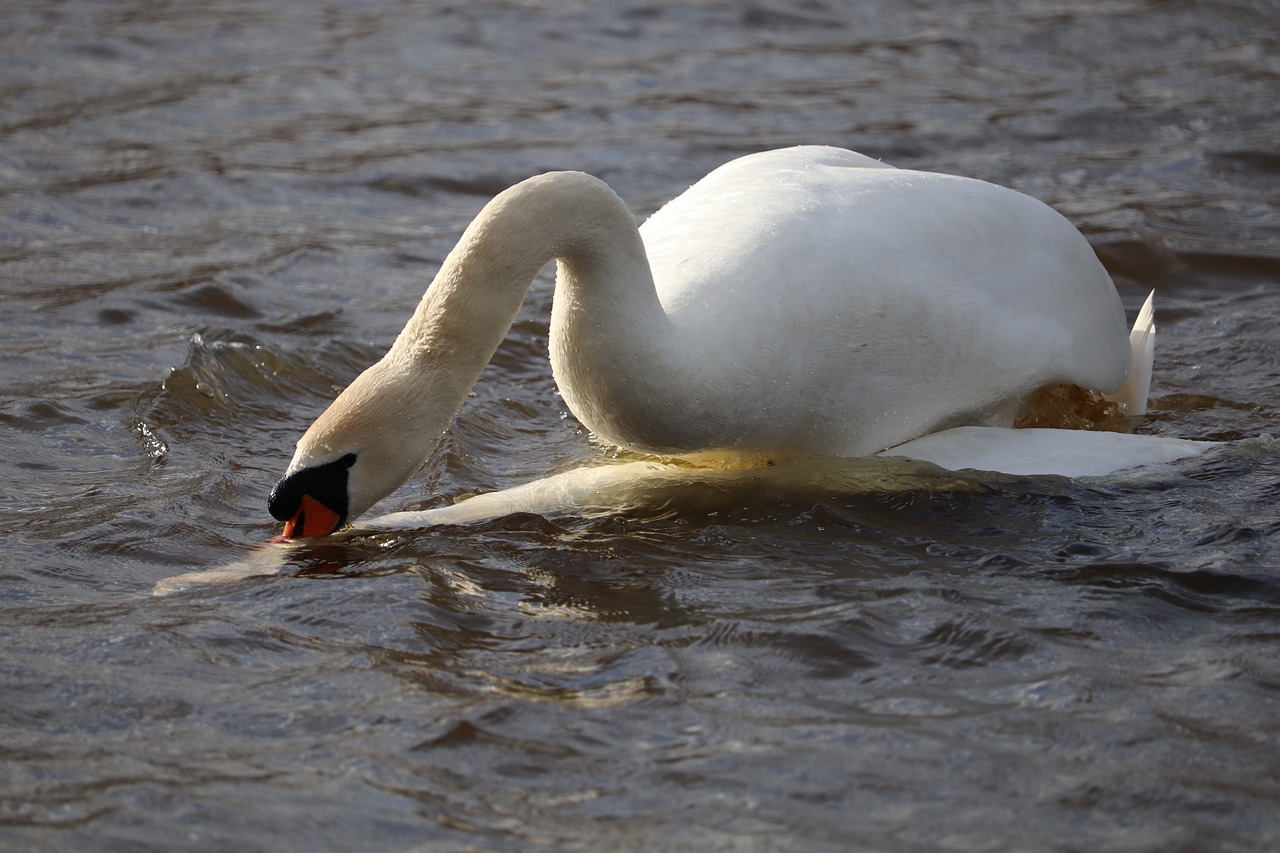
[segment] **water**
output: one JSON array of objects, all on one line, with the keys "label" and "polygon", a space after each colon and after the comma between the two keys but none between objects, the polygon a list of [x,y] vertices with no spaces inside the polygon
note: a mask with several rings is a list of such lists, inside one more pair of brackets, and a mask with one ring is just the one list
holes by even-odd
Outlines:
[{"label": "water", "polygon": [[[0,762],[0,847],[47,850],[872,849],[1257,850],[1280,844],[1280,541],[1277,532],[1280,321],[1280,58],[1273,2],[699,3],[151,3],[8,3],[0,14],[0,467]],[[802,142],[837,143],[903,165],[969,174],[1026,190],[1064,211],[1094,241],[1131,310],[1155,287],[1160,327],[1151,432],[1234,442],[1230,449],[1144,481],[993,481],[976,491],[925,489],[868,494],[695,489],[645,513],[596,518],[517,516],[470,527],[369,535],[304,547],[283,576],[150,596],[161,579],[234,561],[276,531],[264,503],[300,432],[343,384],[384,350],[460,230],[492,193],[532,173],[571,166],[603,176],[643,215],[721,162],[746,151]],[[601,453],[562,409],[545,360],[550,283],[542,279],[437,460],[382,508],[426,506],[567,469]]]}]

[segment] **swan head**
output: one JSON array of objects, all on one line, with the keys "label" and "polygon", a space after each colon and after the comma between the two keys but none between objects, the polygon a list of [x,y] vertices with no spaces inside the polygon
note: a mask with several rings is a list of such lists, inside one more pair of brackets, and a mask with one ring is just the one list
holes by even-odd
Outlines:
[{"label": "swan head", "polygon": [[303,537],[328,535],[346,523],[349,513],[348,478],[350,470],[358,460],[358,454],[348,453],[330,462],[303,467],[284,476],[273,488],[268,499],[268,507],[274,518],[285,522],[283,536],[289,539]]},{"label": "swan head", "polygon": [[430,383],[412,382],[405,365],[386,358],[357,377],[301,437],[289,467],[268,496],[268,508],[273,517],[285,523],[283,535],[287,539],[329,535],[365,512],[413,475],[438,445],[449,416],[430,405]]}]

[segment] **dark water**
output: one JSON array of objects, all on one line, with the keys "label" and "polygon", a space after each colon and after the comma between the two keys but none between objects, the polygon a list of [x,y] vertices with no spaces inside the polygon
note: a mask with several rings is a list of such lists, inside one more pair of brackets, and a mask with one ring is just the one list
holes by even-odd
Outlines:
[{"label": "dark water", "polygon": [[[0,15],[0,508],[0,846],[7,849],[216,850],[708,849],[713,850],[1259,850],[1280,846],[1280,461],[1271,441],[1280,411],[1280,43],[1275,2],[836,2],[705,3],[91,2],[6,3]],[[1161,327],[1150,432],[1237,443],[1147,482],[999,482],[982,491],[852,495],[695,492],[648,514],[596,519],[520,516],[473,527],[365,536],[303,549],[286,576],[150,597],[159,579],[232,561],[276,531],[263,502],[300,432],[340,386],[383,351],[462,227],[492,193],[532,173],[571,166],[603,176],[643,215],[717,164],[746,151],[804,142],[841,144],[904,166],[960,172],[1014,186],[1058,206],[1094,241],[1132,310],[1155,287]],[[382,508],[418,506],[563,470],[600,453],[562,409],[545,358],[550,283],[541,281],[438,459]]]}]

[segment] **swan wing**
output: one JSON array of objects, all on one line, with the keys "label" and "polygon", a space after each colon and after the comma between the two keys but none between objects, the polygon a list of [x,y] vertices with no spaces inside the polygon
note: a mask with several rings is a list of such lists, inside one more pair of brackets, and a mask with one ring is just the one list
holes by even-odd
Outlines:
[{"label": "swan wing", "polygon": [[954,423],[1001,423],[1008,402],[1050,382],[1071,382],[1108,393],[1123,384],[1129,361],[1127,327],[1115,287],[1082,234],[1055,211],[1026,195],[977,180],[894,168],[839,149],[803,147],[745,157],[716,170],[650,218],[641,228],[659,297],[690,349],[682,354],[720,394],[706,408],[737,428],[742,446],[785,447],[790,440],[808,451],[861,456]]},{"label": "swan wing", "polygon": [[1020,476],[1047,475],[1078,477],[1104,476],[1133,468],[1162,464],[1197,455],[1213,447],[1214,443],[1167,437],[1094,431],[1051,429],[1012,429],[985,427],[958,427],[919,438],[882,452],[880,456],[902,457],[928,462],[952,471],[979,470]]},{"label": "swan wing", "polygon": [[1116,392],[1106,397],[1120,404],[1130,415],[1139,416],[1147,413],[1147,405],[1153,371],[1155,338],[1154,310],[1153,306],[1154,294],[1153,290],[1148,296],[1139,312],[1129,338],[1131,355],[1128,376],[1124,385]]}]

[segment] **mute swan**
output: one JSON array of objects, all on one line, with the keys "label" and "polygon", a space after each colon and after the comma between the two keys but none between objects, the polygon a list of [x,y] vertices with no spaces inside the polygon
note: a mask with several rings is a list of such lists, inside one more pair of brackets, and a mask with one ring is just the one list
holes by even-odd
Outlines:
[{"label": "mute swan", "polygon": [[[558,264],[550,340],[553,375],[569,408],[598,438],[628,449],[675,456],[712,452],[743,459],[871,455],[956,426],[1011,427],[1019,403],[1043,385],[1066,382],[1118,396],[1137,413],[1145,405],[1147,373],[1123,391],[1132,351],[1116,288],[1086,240],[1067,220],[1034,198],[978,180],[896,168],[859,154],[831,147],[805,146],[748,155],[716,169],[637,228],[630,210],[606,184],[583,173],[557,172],[530,178],[495,196],[468,227],[387,354],[352,382],[301,438],[289,468],[270,494],[269,507],[289,537],[328,535],[396,489],[426,461],[507,332],[536,272],[553,257]],[[1131,466],[1124,448],[1111,452],[1111,470]],[[918,456],[958,462],[930,444]]]}]

